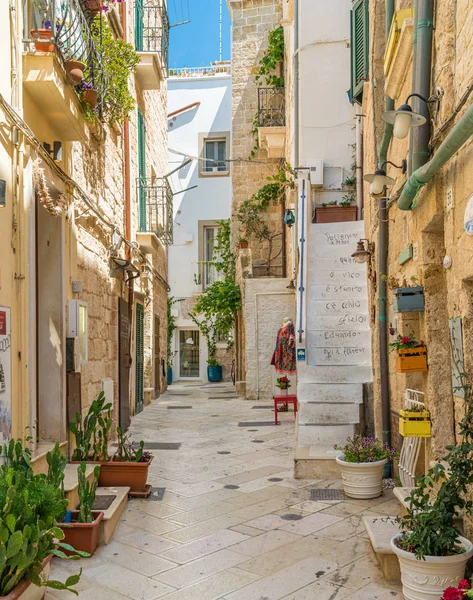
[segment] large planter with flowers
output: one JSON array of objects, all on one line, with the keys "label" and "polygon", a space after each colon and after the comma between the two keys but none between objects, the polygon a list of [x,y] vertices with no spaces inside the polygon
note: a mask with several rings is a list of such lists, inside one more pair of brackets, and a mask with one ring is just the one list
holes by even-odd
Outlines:
[{"label": "large planter with flowers", "polygon": [[382,482],[384,467],[397,453],[377,438],[354,436],[353,440],[347,437],[347,443],[344,447],[335,446],[336,450],[340,450],[344,453],[335,460],[341,468],[341,476],[345,495],[351,498],[360,499],[371,499],[379,497],[382,493]]},{"label": "large planter with flowers", "polygon": [[402,373],[425,372],[428,370],[427,361],[427,351],[423,342],[416,341],[413,332],[405,336],[399,335],[393,342],[389,344],[390,351],[397,351],[396,366],[396,372]]},{"label": "large planter with flowers", "polygon": [[[402,533],[391,539],[391,548],[398,558],[401,571],[401,579],[403,587],[403,593],[406,600],[439,600],[442,596],[446,586],[454,586],[463,578],[467,561],[473,556],[473,544],[465,538],[459,536],[459,553],[448,556],[424,556],[422,560],[417,559],[413,552],[409,552],[399,547],[400,540],[402,540]],[[454,598],[462,598],[463,596],[458,595]]]}]

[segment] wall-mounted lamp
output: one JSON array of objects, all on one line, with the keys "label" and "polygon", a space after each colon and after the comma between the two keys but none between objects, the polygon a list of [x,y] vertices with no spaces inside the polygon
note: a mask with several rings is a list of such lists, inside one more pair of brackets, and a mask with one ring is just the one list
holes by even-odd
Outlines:
[{"label": "wall-mounted lamp", "polygon": [[382,194],[384,190],[384,187],[388,187],[392,186],[396,181],[392,178],[387,176],[386,171],[384,168],[387,163],[401,170],[403,174],[407,172],[407,161],[403,160],[400,167],[396,165],[390,161],[386,161],[382,164],[380,169],[377,169],[374,174],[368,174],[364,176],[364,180],[371,184],[370,187],[370,194],[374,196]]},{"label": "wall-mounted lamp", "polygon": [[355,251],[351,256],[357,263],[361,264],[367,262],[371,257],[375,250],[375,246],[373,242],[370,242],[366,239],[360,239],[357,243],[357,247]]},{"label": "wall-mounted lamp", "polygon": [[438,95],[432,96],[431,98],[427,99],[416,93],[412,93],[407,98],[405,104],[401,105],[397,110],[389,111],[382,113],[382,119],[386,122],[394,125],[393,134],[395,138],[402,139],[406,137],[411,127],[416,127],[424,125],[428,120],[422,115],[413,111],[408,102],[411,97],[416,97],[427,103],[437,102],[440,99]]},{"label": "wall-mounted lamp", "polygon": [[295,217],[294,212],[290,209],[286,209],[284,213],[283,219],[283,223],[290,228],[295,224]]},{"label": "wall-mounted lamp", "polygon": [[55,141],[53,142],[53,146],[52,150],[51,147],[49,143],[43,142],[43,146],[48,153],[52,156],[54,161],[61,162],[62,160],[62,143],[59,141]]}]

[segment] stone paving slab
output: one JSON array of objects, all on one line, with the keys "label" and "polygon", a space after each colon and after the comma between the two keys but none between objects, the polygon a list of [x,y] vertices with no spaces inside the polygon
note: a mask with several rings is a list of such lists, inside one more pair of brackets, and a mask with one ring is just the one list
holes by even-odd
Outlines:
[{"label": "stone paving slab", "polygon": [[[293,413],[280,413],[281,425],[273,430],[266,425],[241,427],[253,405],[236,397],[232,385],[206,386],[173,384],[171,393],[166,393],[131,420],[130,433],[135,443],[144,438],[150,446],[156,446],[148,480],[154,487],[166,488],[162,501],[131,500],[110,544],[98,549],[94,557],[77,562],[54,559],[51,576],[62,580],[82,567],[83,573],[79,588],[79,600],[264,600],[402,600],[399,584],[386,583],[373,557],[362,519],[366,516],[392,515],[399,508],[390,490],[375,500],[328,499],[311,501],[311,489],[333,490],[342,488],[341,480],[294,480],[293,461],[295,441]],[[65,600],[71,596],[67,591],[47,590],[45,600]],[[272,406],[258,408],[260,423],[273,422]],[[182,444],[177,452],[170,450],[176,442]],[[192,402],[192,410],[181,410]]]}]

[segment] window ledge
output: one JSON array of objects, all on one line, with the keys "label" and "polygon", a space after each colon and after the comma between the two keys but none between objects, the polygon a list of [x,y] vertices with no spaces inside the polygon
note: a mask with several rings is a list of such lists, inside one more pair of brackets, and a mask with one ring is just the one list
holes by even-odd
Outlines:
[{"label": "window ledge", "polygon": [[279,126],[275,127],[258,127],[258,141],[260,147],[267,150],[268,158],[280,158],[284,156],[286,136],[286,126]]},{"label": "window ledge", "polygon": [[215,172],[207,172],[201,171],[199,174],[200,177],[211,177],[209,178],[216,177],[227,177],[231,174],[230,173],[227,169],[227,171]]}]

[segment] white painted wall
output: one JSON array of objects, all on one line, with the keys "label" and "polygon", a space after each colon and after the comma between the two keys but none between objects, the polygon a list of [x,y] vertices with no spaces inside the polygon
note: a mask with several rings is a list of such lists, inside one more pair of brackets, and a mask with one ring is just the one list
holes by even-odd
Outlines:
[{"label": "white painted wall", "polygon": [[[198,221],[215,221],[229,218],[231,213],[231,169],[229,176],[199,177],[199,165],[196,159],[190,164],[171,176],[170,181],[174,193],[197,184],[197,188],[174,197],[174,243],[169,249],[169,281],[171,288],[170,295],[177,298],[190,298],[197,291],[194,281],[194,274],[198,272],[199,249],[198,228]],[[200,77],[169,77],[168,82],[168,114],[199,101],[200,105],[168,119],[169,148],[193,157],[199,156],[199,134],[222,132],[231,133],[231,77],[227,75]],[[180,311],[176,323],[178,327],[174,341],[174,350],[177,350],[179,329],[195,329],[194,323],[188,319],[184,319]],[[205,339],[200,335],[200,366],[201,378],[205,378],[207,351]],[[184,162],[186,157],[169,152],[169,172]],[[174,361],[173,378],[178,375],[177,354]],[[230,150],[230,144],[227,148],[227,157]],[[179,309],[179,303],[174,306]]]}]

